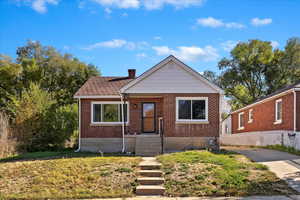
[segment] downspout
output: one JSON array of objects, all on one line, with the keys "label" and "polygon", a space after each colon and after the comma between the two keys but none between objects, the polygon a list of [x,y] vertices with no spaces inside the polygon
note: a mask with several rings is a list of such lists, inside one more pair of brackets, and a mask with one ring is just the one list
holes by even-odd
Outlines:
[{"label": "downspout", "polygon": [[297,107],[296,102],[296,92],[295,87],[293,91],[294,95],[294,133],[296,133],[297,129],[296,124],[297,120],[296,122],[296,112],[297,114],[296,109],[296,105]]},{"label": "downspout", "polygon": [[76,152],[79,152],[81,147],[81,100],[82,99],[78,98],[78,107],[79,105],[78,112],[78,118],[79,124],[79,128],[78,132],[79,130],[78,143],[78,149],[74,151]]},{"label": "downspout", "polygon": [[120,93],[119,93],[121,98],[122,106],[121,105],[122,113],[122,153],[126,152],[125,151],[125,126],[124,122],[125,124],[124,117],[124,102],[123,95]]}]

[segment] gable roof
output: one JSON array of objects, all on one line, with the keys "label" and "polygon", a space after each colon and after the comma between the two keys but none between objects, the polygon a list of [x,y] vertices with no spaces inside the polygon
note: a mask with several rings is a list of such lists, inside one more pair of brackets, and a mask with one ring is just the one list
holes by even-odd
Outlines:
[{"label": "gable roof", "polygon": [[175,56],[171,55],[166,58],[148,70],[132,81],[125,85],[120,89],[121,93],[126,93],[126,89],[127,90],[140,82],[164,66],[169,62],[172,61],[174,62],[184,70],[198,79],[205,83],[210,87],[219,93],[223,94],[224,93],[222,89],[213,83],[208,80],[199,73],[194,70],[178,59]]},{"label": "gable roof", "polygon": [[233,113],[235,113],[248,108],[255,105],[260,103],[264,101],[269,99],[274,98],[279,95],[284,94],[286,92],[290,91],[290,90],[295,88],[300,89],[300,81],[297,81],[296,83],[289,85],[285,86],[270,94],[260,98],[253,103],[246,106],[237,110],[232,112]]},{"label": "gable roof", "polygon": [[130,79],[127,77],[107,77],[95,76],[90,78],[89,78],[81,88],[75,93],[74,97],[77,98],[84,96],[89,96],[93,97],[98,96],[111,96],[120,95],[119,92],[121,87],[122,87],[134,79]]}]

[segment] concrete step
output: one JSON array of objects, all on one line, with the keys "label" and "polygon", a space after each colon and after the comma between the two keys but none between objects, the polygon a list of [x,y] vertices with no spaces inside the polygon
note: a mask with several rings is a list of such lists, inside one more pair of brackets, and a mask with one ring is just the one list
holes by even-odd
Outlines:
[{"label": "concrete step", "polygon": [[140,170],[139,173],[141,176],[148,177],[161,177],[163,173],[161,170]]},{"label": "concrete step", "polygon": [[164,183],[164,178],[158,177],[139,177],[137,180],[140,185],[160,185]]},{"label": "concrete step", "polygon": [[139,195],[163,195],[165,191],[165,188],[163,186],[157,185],[140,185],[142,186],[137,186],[136,190],[136,194]]},{"label": "concrete step", "polygon": [[150,170],[159,169],[161,168],[161,164],[157,162],[154,162],[144,161],[140,163],[139,166],[142,170]]},{"label": "concrete step", "polygon": [[137,150],[135,155],[140,156],[156,156],[161,154],[161,152],[139,152]]}]

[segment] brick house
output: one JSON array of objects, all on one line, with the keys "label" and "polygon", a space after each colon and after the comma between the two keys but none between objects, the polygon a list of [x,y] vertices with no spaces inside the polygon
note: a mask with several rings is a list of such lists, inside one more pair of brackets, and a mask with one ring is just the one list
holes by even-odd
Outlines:
[{"label": "brick house", "polygon": [[[300,81],[292,85],[289,85],[269,95],[258,100],[252,104],[235,111],[231,113],[232,134],[236,136],[232,139],[230,144],[239,145],[257,145],[261,146],[277,144],[286,144],[288,145],[299,136],[295,133],[300,133]],[[221,139],[224,140],[223,144],[228,144],[230,137],[225,137]]]},{"label": "brick house", "polygon": [[222,90],[173,56],[170,56],[165,59],[139,76],[135,78],[135,70],[129,68],[127,77],[92,77],[77,91],[74,97],[78,99],[79,105],[79,116],[80,144],[79,151],[125,152],[134,152],[140,155],[151,155],[161,153],[162,151],[174,151],[197,148],[210,147],[218,147],[218,142],[220,127],[220,115],[221,99],[223,94]]}]

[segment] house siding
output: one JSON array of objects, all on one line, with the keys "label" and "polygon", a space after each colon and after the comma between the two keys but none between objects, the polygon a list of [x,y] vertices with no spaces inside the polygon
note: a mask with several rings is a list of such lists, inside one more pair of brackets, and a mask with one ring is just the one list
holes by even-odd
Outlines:
[{"label": "house siding", "polygon": [[[238,133],[251,132],[263,131],[288,130],[293,130],[294,120],[294,96],[292,92],[284,95],[259,104],[257,104],[248,108],[232,114],[232,133],[234,134]],[[282,99],[282,124],[274,124],[275,120],[275,103],[277,99]],[[240,112],[244,112],[244,130],[238,130],[238,116]],[[249,116],[249,109],[253,109],[252,114],[253,112],[253,122],[248,124]]]},{"label": "house siding", "polygon": [[140,93],[181,93],[219,93],[206,83],[200,80],[200,79],[184,69],[178,64],[173,61],[170,61],[164,65],[159,69],[152,74],[133,86],[126,90],[126,93],[131,93],[135,94]]}]

